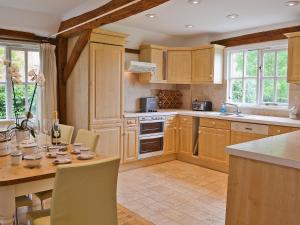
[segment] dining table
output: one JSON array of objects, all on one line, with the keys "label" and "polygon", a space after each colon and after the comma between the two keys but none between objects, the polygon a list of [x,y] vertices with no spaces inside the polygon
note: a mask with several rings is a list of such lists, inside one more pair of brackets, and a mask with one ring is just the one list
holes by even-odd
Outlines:
[{"label": "dining table", "polygon": [[[29,168],[25,166],[24,159],[20,164],[15,166],[11,164],[11,160],[9,154],[8,156],[0,157],[0,225],[13,225],[15,215],[16,211],[15,198],[19,196],[32,194],[43,191],[52,190],[53,188],[56,171],[59,165],[55,165],[53,162],[55,159],[44,156],[41,161],[40,166],[35,168]],[[77,159],[77,155],[72,154],[73,145],[68,145],[66,150],[71,159],[71,164],[82,164],[86,162],[97,161],[103,160],[105,157],[96,154],[92,159],[86,160],[81,160]]]}]

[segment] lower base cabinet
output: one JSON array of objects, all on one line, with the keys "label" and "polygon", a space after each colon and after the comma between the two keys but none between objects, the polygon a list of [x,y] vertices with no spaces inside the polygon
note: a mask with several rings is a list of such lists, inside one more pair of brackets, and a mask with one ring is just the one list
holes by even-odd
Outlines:
[{"label": "lower base cabinet", "polygon": [[223,165],[225,167],[229,165],[228,155],[225,151],[226,146],[230,145],[230,130],[219,129],[213,128],[204,127],[200,127],[199,132],[199,141],[198,145],[199,157],[200,161],[203,161],[203,163],[208,164],[212,167],[219,165],[219,166]]},{"label": "lower base cabinet", "polygon": [[96,151],[98,154],[107,157],[121,157],[122,147],[122,124],[105,124],[105,125],[89,127],[91,128],[89,129],[95,132],[100,135]]},{"label": "lower base cabinet", "polygon": [[176,153],[176,149],[177,131],[177,127],[176,118],[175,116],[173,117],[169,117],[166,122],[165,124],[164,131],[164,154],[171,154]]},{"label": "lower base cabinet", "polygon": [[193,140],[193,118],[188,116],[180,116],[179,119],[178,123],[178,127],[177,132],[178,130],[177,137],[177,152],[182,154],[186,154],[190,156],[192,156]]},{"label": "lower base cabinet", "polygon": [[124,132],[123,157],[123,161],[124,163],[129,162],[136,161],[138,157],[138,129],[135,127],[131,127],[129,128],[125,128]]}]

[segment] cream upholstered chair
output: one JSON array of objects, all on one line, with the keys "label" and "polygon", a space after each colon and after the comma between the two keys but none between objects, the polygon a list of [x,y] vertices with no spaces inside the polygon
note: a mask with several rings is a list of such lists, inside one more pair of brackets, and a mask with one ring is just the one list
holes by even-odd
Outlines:
[{"label": "cream upholstered chair", "polygon": [[[61,142],[65,144],[69,144],[71,143],[73,134],[74,128],[75,127],[71,126],[60,124],[61,134]],[[41,205],[41,209],[44,209],[44,200],[48,199],[52,197],[52,190],[48,190],[48,191],[39,192],[35,194],[40,201]]]},{"label": "cream upholstered chair", "polygon": [[18,214],[18,208],[24,207],[28,207],[31,211],[32,207],[32,202],[31,198],[25,195],[21,196],[15,198],[16,210],[15,219],[14,223],[15,225],[19,225]]},{"label": "cream upholstered chair", "polygon": [[94,132],[82,129],[79,129],[77,135],[75,139],[75,143],[81,143],[85,145],[86,147],[91,148],[91,150],[95,151],[96,149],[99,138],[99,135]]},{"label": "cream upholstered chair", "polygon": [[118,171],[120,160],[119,158],[110,158],[105,160],[77,165],[66,165],[58,167],[55,179],[52,202],[51,203],[51,211],[39,211],[28,213],[28,219],[32,221],[33,225],[113,225],[117,225],[117,209],[116,194]]},{"label": "cream upholstered chair", "polygon": [[73,134],[74,128],[75,127],[71,126],[60,124],[59,127],[60,125],[61,135],[61,142],[65,144],[69,144],[71,143]]}]

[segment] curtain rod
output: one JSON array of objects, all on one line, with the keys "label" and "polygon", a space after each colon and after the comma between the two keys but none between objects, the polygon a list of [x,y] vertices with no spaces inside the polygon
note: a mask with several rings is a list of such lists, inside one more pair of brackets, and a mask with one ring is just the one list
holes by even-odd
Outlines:
[{"label": "curtain rod", "polygon": [[49,36],[47,37],[50,38],[54,38],[58,35],[62,34],[66,32],[81,26],[89,23],[93,21],[101,18],[124,8],[132,5],[137,3],[141,1],[142,0],[136,0],[132,2],[131,2],[117,8],[103,14],[95,17],[79,24],[73,26],[62,31],[56,33]]}]

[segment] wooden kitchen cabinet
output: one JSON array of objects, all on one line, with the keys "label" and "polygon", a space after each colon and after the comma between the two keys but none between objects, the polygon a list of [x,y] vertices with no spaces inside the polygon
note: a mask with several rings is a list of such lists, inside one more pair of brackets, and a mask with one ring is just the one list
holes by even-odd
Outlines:
[{"label": "wooden kitchen cabinet", "polygon": [[149,73],[145,74],[140,74],[138,79],[142,82],[159,83],[165,83],[166,81],[166,48],[156,45],[142,45],[140,49],[140,55],[139,57],[141,62],[147,62],[156,64],[157,68],[157,69],[154,75]]},{"label": "wooden kitchen cabinet", "polygon": [[192,78],[191,80],[192,84],[222,84],[223,80],[223,53],[224,47],[219,45],[206,45],[208,46],[204,46],[197,48],[199,49],[192,50]]},{"label": "wooden kitchen cabinet", "polygon": [[225,151],[226,146],[230,145],[230,130],[212,128],[208,127],[201,127],[200,125],[199,131],[198,148],[199,156],[199,160],[206,166],[213,169],[219,169],[226,170],[228,167],[228,155]]},{"label": "wooden kitchen cabinet", "polygon": [[193,118],[188,116],[180,116],[179,119],[178,125],[178,129],[177,140],[178,138],[177,145],[177,152],[181,154],[185,154],[191,156],[192,156],[193,140]]},{"label": "wooden kitchen cabinet", "polygon": [[[122,150],[123,146],[122,141],[123,126],[122,122],[123,110],[123,83],[124,61],[125,50],[124,46],[127,35],[99,29],[94,29],[89,37],[89,41],[80,56],[67,82],[67,124],[75,126],[75,132],[79,129],[89,129],[99,134],[100,136],[96,151],[99,154],[109,157],[113,156],[122,157]],[[78,37],[71,37],[68,42],[68,49],[72,50],[77,41]]]},{"label": "wooden kitchen cabinet", "polygon": [[269,126],[269,136],[273,136],[287,133],[295,131],[300,130],[300,128],[291,127],[281,126],[277,126],[271,125],[273,126]]},{"label": "wooden kitchen cabinet", "polygon": [[191,82],[191,74],[192,68],[191,70],[192,61],[192,57],[191,50],[168,50],[167,57],[167,82],[169,83],[182,84],[190,84]]},{"label": "wooden kitchen cabinet", "polygon": [[124,122],[124,129],[123,148],[123,162],[125,163],[135,161],[138,159],[138,128],[136,119],[125,119]]},{"label": "wooden kitchen cabinet", "polygon": [[287,79],[289,83],[300,83],[300,32],[296,32],[287,34],[286,35],[288,38],[288,72]]},{"label": "wooden kitchen cabinet", "polygon": [[267,135],[259,134],[247,133],[243,132],[231,131],[231,140],[230,144],[234,145],[235,144],[239,144],[245,142],[252,141],[260,139],[267,137]]},{"label": "wooden kitchen cabinet", "polygon": [[177,121],[175,116],[168,117],[165,123],[164,134],[164,154],[171,154],[176,153],[177,133]]}]

